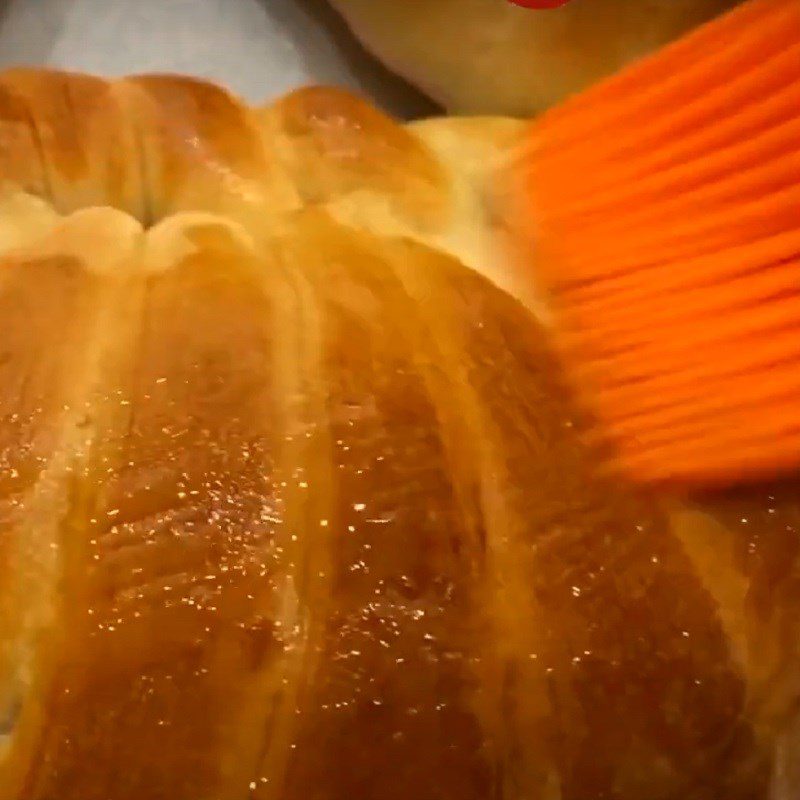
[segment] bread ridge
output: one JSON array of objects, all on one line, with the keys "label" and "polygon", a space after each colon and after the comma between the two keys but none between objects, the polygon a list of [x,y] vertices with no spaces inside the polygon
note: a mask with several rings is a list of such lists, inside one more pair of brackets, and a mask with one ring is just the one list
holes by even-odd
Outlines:
[{"label": "bread ridge", "polygon": [[323,206],[342,223],[379,234],[409,238],[443,249],[522,299],[529,293],[510,266],[505,203],[513,154],[525,125],[507,117],[439,118],[403,125],[348,91],[331,87],[304,87],[266,105],[251,106],[222,87],[200,79],[164,74],[141,75],[112,80],[61,70],[19,68],[0,72],[0,172],[5,196],[21,193],[42,199],[61,215],[86,207],[108,205],[132,215],[147,228],[181,210],[218,213],[245,226],[258,240],[273,234],[288,216],[307,206]]}]

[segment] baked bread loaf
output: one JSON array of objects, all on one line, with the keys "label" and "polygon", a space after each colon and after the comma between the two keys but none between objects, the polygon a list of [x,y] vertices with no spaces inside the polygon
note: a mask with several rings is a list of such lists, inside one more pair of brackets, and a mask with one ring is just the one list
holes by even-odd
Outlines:
[{"label": "baked bread loaf", "polygon": [[305,89],[265,109],[249,109],[216,86],[177,77],[138,77],[110,83],[80,75],[29,71],[0,75],[0,249],[0,796],[5,800],[293,800],[523,800],[790,800],[797,797],[800,678],[800,504],[797,481],[695,499],[644,496],[604,474],[549,351],[546,328],[501,285],[502,199],[490,177],[511,153],[520,128],[504,120],[438,120],[402,128],[352,96],[328,89]]},{"label": "baked bread loaf", "polygon": [[515,6],[507,0],[331,0],[360,40],[390,68],[414,84],[453,113],[501,113],[524,116],[534,114],[623,67],[631,61],[652,52],[692,28],[734,5],[735,0],[576,0],[560,8],[536,11]]}]

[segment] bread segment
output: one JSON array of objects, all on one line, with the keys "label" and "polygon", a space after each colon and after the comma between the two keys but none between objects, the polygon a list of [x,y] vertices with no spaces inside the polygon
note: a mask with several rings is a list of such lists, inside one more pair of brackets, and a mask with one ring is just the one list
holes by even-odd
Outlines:
[{"label": "bread segment", "polygon": [[[111,85],[106,80],[83,74],[34,69],[18,69],[4,72],[1,80],[15,93],[28,118],[43,177],[44,196],[63,214],[89,206],[109,205],[144,221],[143,190],[136,143],[131,119],[116,98]],[[36,185],[22,185],[37,195],[41,190]],[[21,153],[21,161],[30,161]]]},{"label": "bread segment", "polygon": [[2,355],[2,392],[0,396],[0,492],[2,496],[2,578],[0,582],[0,701],[3,724],[0,764],[0,782],[9,797],[24,796],[32,765],[40,755],[41,733],[50,720],[49,702],[64,647],[74,633],[67,621],[72,605],[80,602],[70,589],[82,586],[72,554],[83,545],[84,527],[78,507],[92,467],[93,446],[109,424],[117,399],[110,397],[109,375],[119,361],[125,343],[123,323],[135,294],[135,263],[142,230],[121,212],[89,210],[66,217],[41,244],[5,256],[0,263],[0,351]]},{"label": "bread segment", "polygon": [[276,218],[296,204],[293,188],[279,168],[273,155],[265,145],[253,112],[242,102],[220,87],[200,80],[168,75],[144,75],[126,79],[115,86],[114,93],[120,98],[135,129],[139,147],[138,160],[143,179],[147,222],[151,224],[180,211],[206,211],[224,214],[241,222],[253,232],[269,229]]}]

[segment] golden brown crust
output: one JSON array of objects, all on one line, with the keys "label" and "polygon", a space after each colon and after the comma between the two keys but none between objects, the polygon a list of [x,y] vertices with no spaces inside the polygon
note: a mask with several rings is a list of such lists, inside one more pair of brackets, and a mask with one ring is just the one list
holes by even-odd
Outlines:
[{"label": "golden brown crust", "polygon": [[[497,192],[494,174],[508,159],[523,128],[519,122],[499,119],[452,121],[435,121],[405,128],[362,100],[339,89],[312,87],[292,93],[269,108],[252,110],[222,88],[196,79],[165,75],[144,75],[111,82],[79,74],[27,69],[0,72],[0,108],[3,114],[0,165],[9,192],[20,191],[47,200],[61,214],[91,205],[118,207],[150,227],[170,215],[187,210],[219,213],[242,224],[256,239],[276,230],[287,213],[307,204],[326,206],[341,221],[383,234],[404,235],[442,247],[504,285],[512,286],[510,271],[500,272],[506,249],[501,237],[485,237],[504,216],[492,204]],[[452,146],[457,141],[472,143],[459,151]]]},{"label": "golden brown crust", "polygon": [[51,194],[46,177],[34,120],[20,88],[9,73],[3,73],[0,77],[0,133],[2,144],[0,155],[3,180],[37,196],[50,199]]},{"label": "golden brown crust", "polygon": [[222,88],[200,80],[170,75],[144,75],[123,80],[116,88],[136,129],[140,150],[137,162],[143,175],[148,221],[152,223],[177,212],[198,210],[218,212],[244,220],[252,227],[266,224],[265,215],[277,215],[294,204],[294,192],[280,171],[271,152],[266,148],[253,111]]},{"label": "golden brown crust", "polygon": [[[4,77],[44,130],[63,131],[45,157],[58,198],[34,182],[35,168],[8,171],[0,206],[0,796],[4,800],[346,800],[467,800],[540,798],[570,800],[793,800],[800,686],[800,505],[797,482],[693,500],[646,496],[603,475],[549,351],[546,333],[525,308],[476,272],[503,283],[492,254],[502,251],[504,199],[491,188],[521,129],[504,120],[436,120],[401,128],[357,100],[332,89],[300,91],[267,111],[252,111],[214,87],[175,78],[134,78],[110,85],[74,78],[89,97],[104,97],[131,120],[144,195],[141,222],[112,206],[136,182],[112,181],[114,157],[82,150],[100,121],[64,132],[38,98],[56,90],[40,75]],[[17,135],[3,139],[18,155],[31,143]],[[93,208],[58,214],[84,196]],[[15,163],[0,143],[0,165]]]},{"label": "golden brown crust", "polygon": [[343,90],[319,87],[310,87],[295,91],[266,110],[263,118],[305,203],[324,204],[356,192],[385,196],[411,222],[422,227],[434,225],[444,216],[448,201],[445,174],[441,165],[416,136],[366,102]]},{"label": "golden brown crust", "polygon": [[313,87],[296,91],[261,113],[268,139],[294,183],[304,204],[323,205],[338,221],[381,235],[405,236],[447,251],[529,304],[541,308],[511,263],[512,246],[505,228],[508,218],[506,193],[512,185],[503,173],[511,164],[525,129],[524,123],[500,117],[436,119],[401,126],[364,101],[341,90]]},{"label": "golden brown crust", "polygon": [[[4,84],[12,88],[22,104],[32,127],[31,134],[36,144],[36,162],[42,170],[44,194],[60,212],[67,212],[103,202],[140,218],[143,214],[141,176],[137,169],[136,146],[132,127],[127,116],[114,97],[108,82],[91,76],[38,69],[17,69],[4,72],[2,79]],[[20,152],[15,157],[25,159],[25,152]]]}]

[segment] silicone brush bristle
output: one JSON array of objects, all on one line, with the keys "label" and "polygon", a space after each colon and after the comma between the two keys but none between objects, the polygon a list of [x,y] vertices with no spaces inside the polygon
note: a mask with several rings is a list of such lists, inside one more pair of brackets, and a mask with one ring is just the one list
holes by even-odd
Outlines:
[{"label": "silicone brush bristle", "polygon": [[577,389],[599,419],[603,433],[614,443],[619,465],[639,480],[714,483],[757,477],[800,466],[800,0],[752,0],[663,51],[549,113],[535,123],[525,156],[526,218],[532,220],[535,269],[551,291],[557,316],[558,341]]}]

